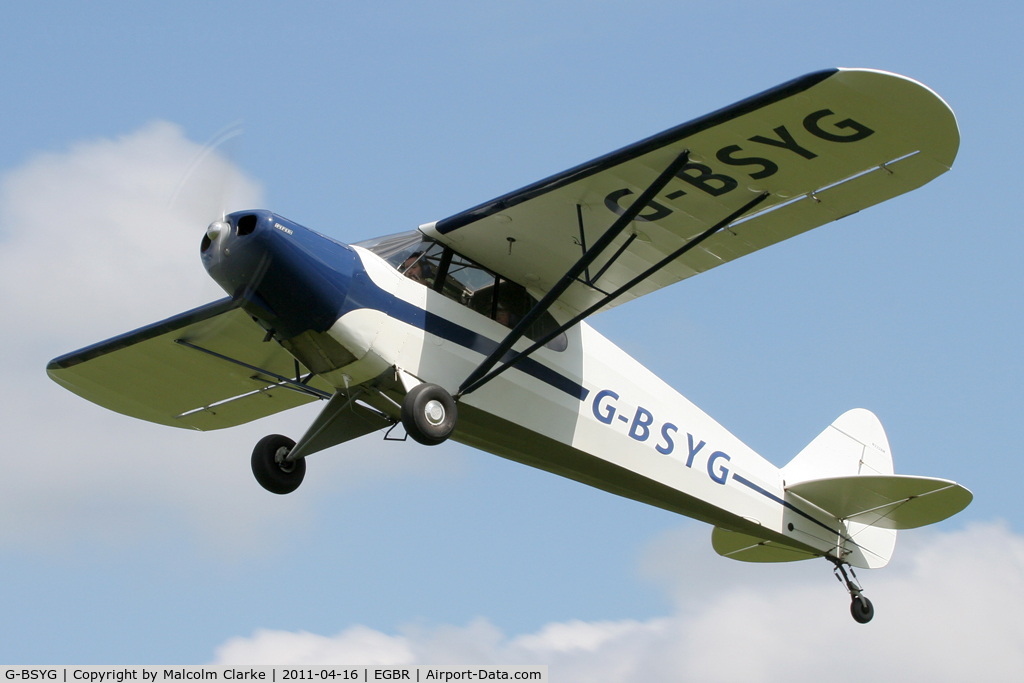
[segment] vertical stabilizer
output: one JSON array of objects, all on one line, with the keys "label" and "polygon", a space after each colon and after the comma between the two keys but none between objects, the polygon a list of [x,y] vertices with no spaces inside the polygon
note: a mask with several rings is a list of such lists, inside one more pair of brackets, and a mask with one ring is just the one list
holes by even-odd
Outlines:
[{"label": "vertical stabilizer", "polygon": [[[878,418],[867,409],[853,409],[840,416],[781,470],[785,489],[807,481],[862,475],[891,475],[895,472],[886,434]],[[854,544],[846,543],[843,551],[849,554],[843,559],[856,567],[875,568],[886,566],[895,548],[896,531],[846,520],[844,524]]]},{"label": "vertical stabilizer", "polygon": [[886,434],[878,418],[871,412],[865,409],[854,409],[843,414],[821,433],[790,462],[781,471],[786,486],[809,480],[864,474],[876,474],[885,475],[894,473],[893,461]]}]

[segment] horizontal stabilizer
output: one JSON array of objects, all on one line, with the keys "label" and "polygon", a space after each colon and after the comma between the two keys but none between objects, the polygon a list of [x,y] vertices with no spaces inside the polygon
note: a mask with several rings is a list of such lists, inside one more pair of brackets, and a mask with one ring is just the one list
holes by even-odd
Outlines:
[{"label": "horizontal stabilizer", "polygon": [[788,486],[786,490],[842,520],[887,529],[910,529],[942,521],[962,510],[971,502],[973,495],[969,490],[951,481],[936,478],[900,475],[855,475],[805,481]]},{"label": "horizontal stabilizer", "polygon": [[758,563],[781,562],[789,562],[815,558],[821,556],[765,539],[737,532],[730,531],[720,527],[715,527],[712,534],[712,544],[714,549],[719,555],[740,561]]}]

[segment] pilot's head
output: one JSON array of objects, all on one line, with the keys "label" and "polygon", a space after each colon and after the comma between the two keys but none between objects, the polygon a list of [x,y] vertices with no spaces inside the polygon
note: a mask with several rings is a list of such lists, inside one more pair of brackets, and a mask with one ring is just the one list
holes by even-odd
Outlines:
[{"label": "pilot's head", "polygon": [[417,282],[424,283],[426,282],[425,274],[423,264],[421,257],[423,252],[416,252],[407,257],[402,266],[402,271],[405,276]]}]

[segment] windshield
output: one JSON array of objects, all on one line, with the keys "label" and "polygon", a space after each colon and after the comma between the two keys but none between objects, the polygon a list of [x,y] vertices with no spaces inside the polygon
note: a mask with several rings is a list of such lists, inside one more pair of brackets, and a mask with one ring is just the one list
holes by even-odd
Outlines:
[{"label": "windshield", "polygon": [[371,239],[355,243],[354,246],[362,247],[376,254],[393,266],[399,268],[406,258],[414,252],[416,248],[424,243],[424,235],[417,231],[410,231]]}]

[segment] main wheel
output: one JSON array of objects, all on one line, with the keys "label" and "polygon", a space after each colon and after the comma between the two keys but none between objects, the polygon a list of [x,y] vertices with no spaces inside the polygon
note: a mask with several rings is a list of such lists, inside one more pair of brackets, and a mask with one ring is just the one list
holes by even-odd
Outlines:
[{"label": "main wheel", "polygon": [[859,623],[864,624],[870,622],[874,613],[872,604],[869,599],[861,595],[853,598],[851,605],[851,613],[854,619]]},{"label": "main wheel", "polygon": [[287,462],[282,459],[295,445],[294,441],[284,435],[268,435],[260,440],[255,447],[252,454],[251,465],[254,476],[262,487],[275,494],[286,494],[295,490],[302,482],[306,470],[305,457],[292,462]]},{"label": "main wheel", "polygon": [[408,392],[402,404],[401,419],[406,432],[416,441],[425,445],[437,445],[448,439],[453,432],[457,421],[457,409],[455,401],[447,391],[438,385],[424,383],[418,385]]}]

